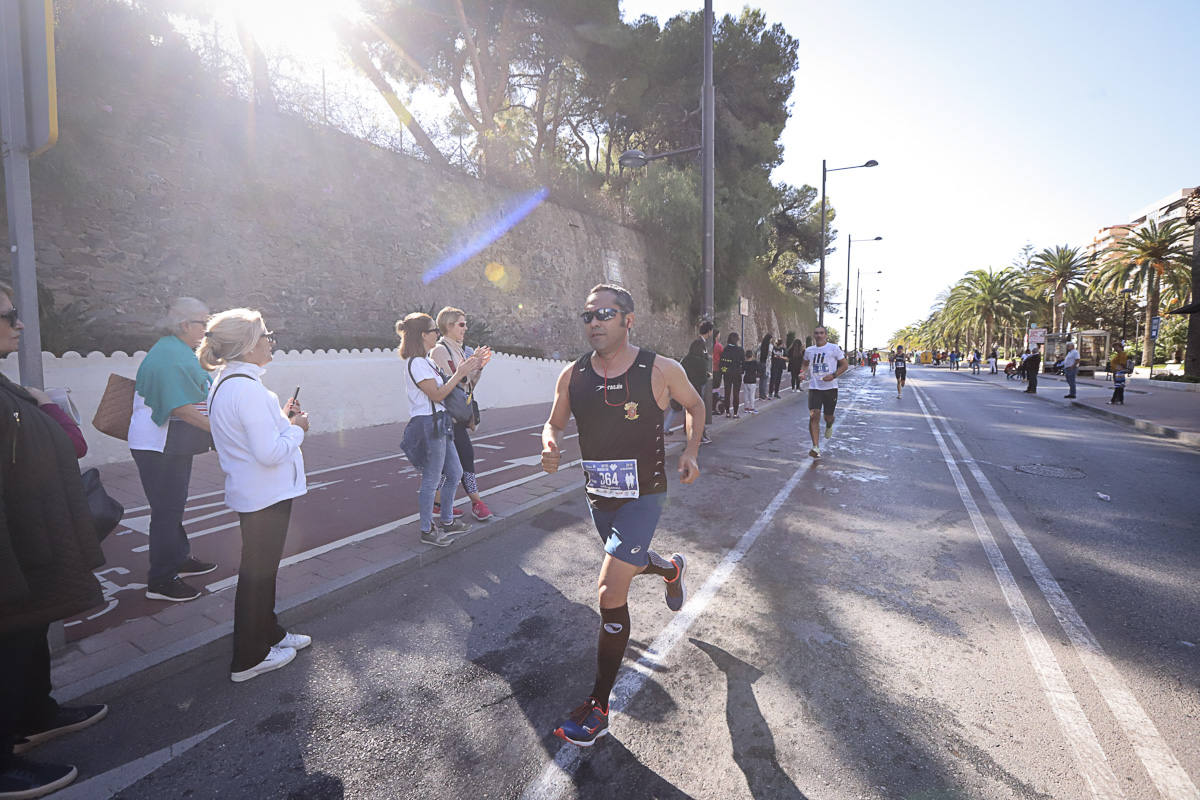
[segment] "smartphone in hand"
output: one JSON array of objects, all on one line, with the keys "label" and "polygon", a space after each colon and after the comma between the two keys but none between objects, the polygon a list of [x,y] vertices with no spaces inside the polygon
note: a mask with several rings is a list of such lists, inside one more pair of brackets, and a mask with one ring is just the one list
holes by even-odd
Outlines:
[{"label": "smartphone in hand", "polygon": [[[298,399],[299,392],[300,388],[298,385],[291,399],[293,405]],[[289,419],[293,418],[297,412],[293,409],[294,410],[289,410],[287,415]]]}]

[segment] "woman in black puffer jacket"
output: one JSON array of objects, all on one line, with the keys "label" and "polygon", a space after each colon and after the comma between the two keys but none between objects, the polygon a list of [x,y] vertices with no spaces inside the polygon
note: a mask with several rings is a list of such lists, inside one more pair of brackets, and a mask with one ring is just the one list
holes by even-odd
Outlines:
[{"label": "woman in black puffer jacket", "polygon": [[[26,390],[0,374],[0,789],[18,796],[37,796],[69,784],[77,774],[74,766],[41,763],[16,755],[60,734],[79,729],[104,717],[108,708],[102,705],[74,708],[60,707],[51,696],[50,658],[47,640],[48,625],[102,604],[102,592],[92,570],[104,562],[80,478],[76,447],[67,429],[75,424],[39,390]],[[17,349],[23,327],[12,304],[12,289],[0,283],[0,358]]]}]

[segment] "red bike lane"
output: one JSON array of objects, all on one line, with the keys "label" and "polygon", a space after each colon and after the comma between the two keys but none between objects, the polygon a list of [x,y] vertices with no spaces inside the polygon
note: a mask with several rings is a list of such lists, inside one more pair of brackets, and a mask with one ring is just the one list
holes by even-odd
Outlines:
[{"label": "red bike lane", "polygon": [[[416,541],[417,493],[420,477],[399,450],[404,423],[307,436],[303,447],[309,493],[295,501],[284,554],[285,566],[347,544],[394,529],[396,523]],[[127,510],[121,525],[102,543],[107,563],[95,571],[104,589],[105,605],[64,622],[67,641],[77,641],[138,618],[153,615],[173,604],[145,599],[144,593],[148,554],[149,511],[132,461],[103,466],[101,470],[107,489]],[[483,496],[542,477],[540,466],[540,431],[549,411],[549,403],[484,411],[485,424],[473,438],[479,489]],[[218,563],[217,571],[187,581],[210,592],[230,587],[237,577],[241,545],[237,514],[224,506],[223,477],[214,452],[196,458],[184,523],[195,557]],[[473,525],[487,525],[473,520],[460,487],[457,497]],[[573,422],[567,439],[575,437]]]}]

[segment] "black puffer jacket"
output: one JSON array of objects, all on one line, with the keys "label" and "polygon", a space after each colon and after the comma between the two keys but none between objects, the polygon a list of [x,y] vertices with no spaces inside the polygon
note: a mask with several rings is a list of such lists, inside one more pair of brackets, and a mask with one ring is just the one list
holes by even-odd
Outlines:
[{"label": "black puffer jacket", "polygon": [[0,633],[29,629],[77,614],[102,603],[102,592],[92,570],[104,562],[81,483],[78,463],[72,442],[58,423],[39,409],[35,400],[22,388],[0,374],[0,574]]}]

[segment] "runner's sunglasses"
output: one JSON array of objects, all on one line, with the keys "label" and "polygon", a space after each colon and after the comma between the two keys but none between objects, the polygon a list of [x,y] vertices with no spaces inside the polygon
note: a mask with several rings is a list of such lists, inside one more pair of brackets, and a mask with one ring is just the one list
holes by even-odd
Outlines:
[{"label": "runner's sunglasses", "polygon": [[18,310],[14,307],[8,311],[0,314],[0,319],[7,321],[10,326],[15,326],[18,320]]},{"label": "runner's sunglasses", "polygon": [[590,324],[594,318],[603,321],[609,321],[616,317],[621,311],[618,309],[609,307],[597,309],[593,311],[584,311],[579,315],[584,324]]}]

